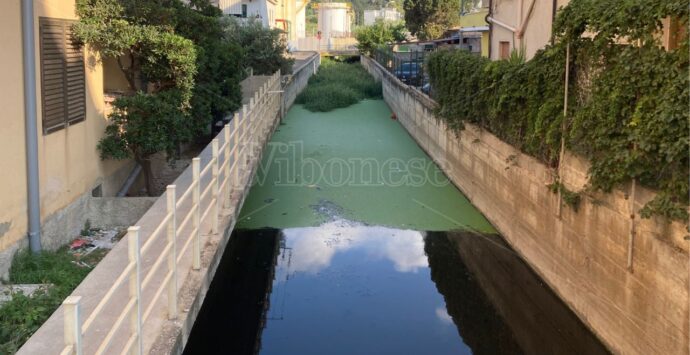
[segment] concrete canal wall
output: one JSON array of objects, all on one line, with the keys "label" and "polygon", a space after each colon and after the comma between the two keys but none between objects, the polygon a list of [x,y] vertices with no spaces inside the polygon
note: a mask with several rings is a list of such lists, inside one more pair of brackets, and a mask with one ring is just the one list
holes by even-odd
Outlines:
[{"label": "concrete canal wall", "polygon": [[[500,140],[488,132],[467,123],[465,130],[456,134],[432,114],[436,103],[418,91],[402,83],[371,59],[362,56],[362,64],[383,86],[384,99],[410,134],[442,168],[450,179],[494,225],[512,246],[613,352],[629,354],[687,354],[689,350],[689,292],[688,277],[690,270],[686,227],[680,223],[669,223],[660,219],[642,219],[635,213],[637,233],[633,239],[631,271],[627,268],[631,231],[631,205],[636,212],[655,195],[653,191],[638,187],[633,202],[629,197],[630,185],[609,194],[597,193],[584,195],[577,211],[564,203],[559,216],[559,198],[548,187],[554,180],[554,171],[540,162]],[[566,153],[562,169],[562,181],[569,190],[579,191],[587,182],[588,161]]]}]

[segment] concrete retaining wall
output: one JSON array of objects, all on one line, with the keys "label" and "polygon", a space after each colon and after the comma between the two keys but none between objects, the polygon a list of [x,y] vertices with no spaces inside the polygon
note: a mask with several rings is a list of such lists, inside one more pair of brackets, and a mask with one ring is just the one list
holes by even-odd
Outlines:
[{"label": "concrete retaining wall", "polygon": [[[104,197],[92,197],[92,192],[88,191],[83,193],[67,205],[43,218],[41,227],[42,241],[42,247],[47,250],[55,250],[66,244],[78,236],[87,220],[95,227],[105,228],[109,227],[130,225],[136,222],[153,203],[156,198],[138,197],[126,198]],[[122,184],[133,167],[129,164],[107,178],[99,178],[96,185],[101,187],[103,194],[113,196]],[[23,238],[6,249],[0,252],[0,278],[7,279],[13,258],[17,251],[28,247],[28,238]],[[2,230],[2,225],[0,225],[0,233]]]},{"label": "concrete retaining wall", "polygon": [[310,77],[317,72],[320,65],[320,57],[318,53],[314,52],[312,56],[304,60],[303,64],[295,68],[292,75],[288,77],[286,85],[284,87],[284,92],[283,96],[284,100],[284,106],[286,111],[292,106],[297,96],[306,86]]},{"label": "concrete retaining wall", "polygon": [[[542,163],[472,125],[457,135],[432,113],[436,103],[416,90],[402,83],[369,58],[362,57],[362,65],[383,84],[384,99],[410,134],[442,168],[448,176],[483,213],[532,267],[600,338],[614,353],[639,354],[687,354],[689,350],[689,295],[688,283],[690,268],[685,226],[680,223],[669,223],[660,219],[642,219],[635,214],[637,233],[634,239],[631,272],[627,268],[628,249],[631,225],[629,187],[606,194],[584,195],[577,211],[564,204],[558,217],[558,198],[548,187],[554,180],[554,172]],[[588,161],[567,153],[562,168],[562,181],[569,189],[577,191],[587,182]],[[636,211],[654,196],[653,191],[638,187],[634,204]]]}]

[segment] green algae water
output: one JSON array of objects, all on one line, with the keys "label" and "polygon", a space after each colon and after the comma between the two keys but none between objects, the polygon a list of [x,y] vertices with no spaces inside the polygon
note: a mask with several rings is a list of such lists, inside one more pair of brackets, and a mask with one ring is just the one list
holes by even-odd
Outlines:
[{"label": "green algae water", "polygon": [[367,224],[418,230],[437,230],[471,229],[484,233],[496,232],[491,225],[447,178],[396,120],[391,119],[391,111],[383,100],[365,100],[350,107],[325,113],[310,112],[298,105],[291,108],[266,149],[263,161],[240,216],[237,227],[246,229],[270,227],[279,228],[317,226],[335,215],[342,218]]},{"label": "green algae water", "polygon": [[325,113],[309,112],[299,105],[292,107],[267,146],[262,163],[186,345],[184,354],[603,354],[608,352],[599,341],[503,240],[486,219],[445,176],[396,120],[391,119],[391,111],[382,100],[364,100],[354,105]]}]

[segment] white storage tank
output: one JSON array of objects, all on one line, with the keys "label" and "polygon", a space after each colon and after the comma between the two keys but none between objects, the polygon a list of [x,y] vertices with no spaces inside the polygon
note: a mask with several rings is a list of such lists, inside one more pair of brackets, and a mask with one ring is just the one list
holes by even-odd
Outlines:
[{"label": "white storage tank", "polygon": [[318,22],[318,29],[321,33],[321,38],[324,39],[339,37],[351,37],[351,18],[350,3],[319,3]]}]

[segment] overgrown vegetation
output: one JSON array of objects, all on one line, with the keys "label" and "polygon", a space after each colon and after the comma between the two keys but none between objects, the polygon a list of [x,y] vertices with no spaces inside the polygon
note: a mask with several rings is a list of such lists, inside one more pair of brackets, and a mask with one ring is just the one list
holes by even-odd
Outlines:
[{"label": "overgrown vegetation", "polygon": [[[553,167],[558,165],[562,137],[566,147],[588,158],[591,163],[589,189],[609,191],[634,179],[644,185],[658,189],[659,195],[641,210],[642,217],[660,215],[672,219],[687,220],[689,185],[689,149],[687,99],[690,95],[688,78],[689,62],[689,44],[687,35],[679,40],[677,47],[666,49],[661,46],[662,20],[671,16],[681,30],[688,25],[688,7],[685,1],[675,0],[660,2],[630,0],[614,2],[604,2],[593,0],[574,0],[559,12],[554,28],[554,44],[540,51],[527,63],[516,56],[508,60],[493,62],[462,51],[441,51],[432,55],[427,66],[439,106],[438,114],[453,128],[462,130],[464,121],[474,123]],[[568,45],[570,47],[569,100],[567,119],[563,120],[565,64]]]},{"label": "overgrown vegetation", "polygon": [[324,112],[349,106],[367,98],[380,98],[382,94],[381,85],[374,80],[359,63],[352,63],[323,59],[318,73],[309,79],[309,84],[296,100],[296,104],[303,104],[305,108],[311,111]]},{"label": "overgrown vegetation", "polygon": [[406,32],[407,30],[403,22],[386,22],[379,20],[370,26],[363,26],[355,28],[355,36],[358,42],[357,47],[362,54],[371,55],[375,49],[385,44],[393,42],[399,42],[406,39]]},{"label": "overgrown vegetation", "polygon": [[39,290],[30,297],[22,294],[14,294],[11,300],[0,307],[0,354],[14,354],[21,346],[48,318],[59,306],[65,297],[69,295],[93,268],[77,265],[78,260],[90,265],[94,264],[104,256],[104,251],[93,252],[86,257],[80,259],[68,252],[67,247],[54,252],[45,251],[39,254],[33,254],[29,251],[23,251],[16,254],[10,271],[10,283],[17,284],[52,284],[49,288]]},{"label": "overgrown vegetation", "polygon": [[[75,37],[106,58],[115,58],[129,85],[129,96],[117,99],[111,121],[99,146],[102,159],[135,159],[143,168],[149,194],[155,194],[151,166],[151,155],[164,150],[169,159],[174,159],[181,143],[188,142],[208,131],[211,122],[238,108],[241,101],[240,81],[246,76],[245,68],[252,67],[257,74],[267,74],[279,69],[289,73],[292,61],[283,57],[286,44],[279,31],[264,28],[253,22],[242,25],[232,19],[224,18],[221,11],[208,0],[78,0],[76,9],[80,20],[73,27]],[[126,117],[132,112],[138,112],[135,118]]]}]

